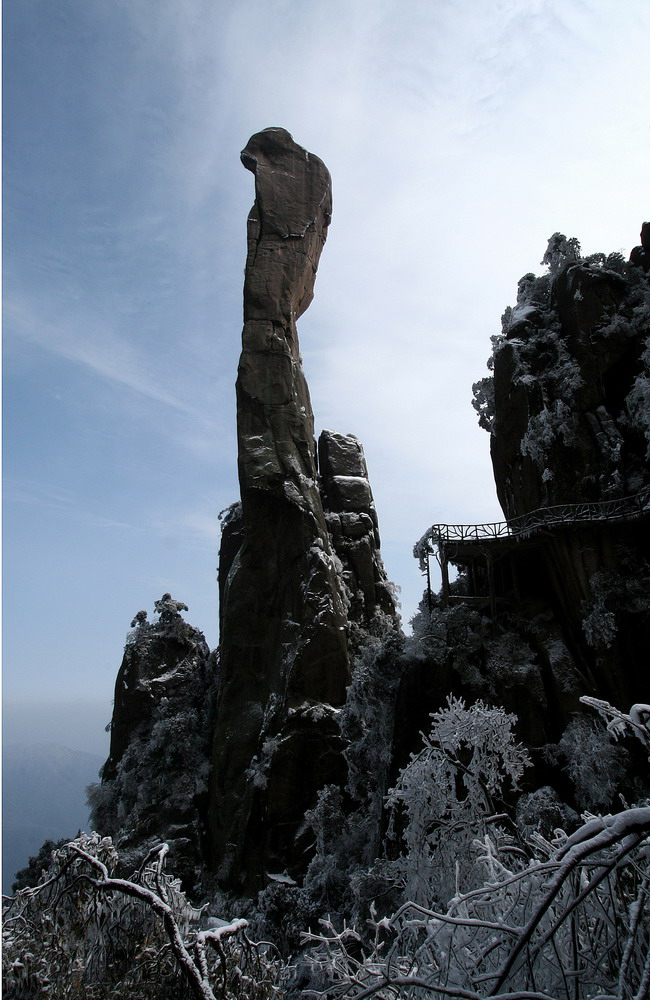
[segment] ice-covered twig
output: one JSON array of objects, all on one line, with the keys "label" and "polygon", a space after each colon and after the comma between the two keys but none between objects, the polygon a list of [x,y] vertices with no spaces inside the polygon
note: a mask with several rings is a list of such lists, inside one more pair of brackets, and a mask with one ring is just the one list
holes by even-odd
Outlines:
[{"label": "ice-covered twig", "polygon": [[580,702],[596,710],[607,723],[607,729],[615,739],[619,738],[626,730],[630,730],[643,744],[650,752],[650,705],[642,703],[635,703],[627,714],[618,709],[606,701],[588,696],[582,696]]},{"label": "ice-covered twig", "polygon": [[[617,843],[629,840],[625,847],[626,853],[641,842],[650,832],[650,807],[642,807],[622,812],[599,821],[592,821],[569,838],[558,853],[559,867],[544,896],[526,925],[496,978],[495,992],[499,991],[505,983],[518,957],[529,942],[534,931],[541,921],[570,875],[585,859],[596,852],[610,848]],[[597,822],[601,824],[600,830],[596,831],[594,827]]]}]

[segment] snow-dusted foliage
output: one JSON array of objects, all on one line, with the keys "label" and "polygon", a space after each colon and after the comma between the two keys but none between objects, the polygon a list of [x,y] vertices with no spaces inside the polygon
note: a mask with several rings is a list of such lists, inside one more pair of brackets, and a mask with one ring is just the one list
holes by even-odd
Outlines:
[{"label": "snow-dusted foliage", "polygon": [[601,569],[590,577],[590,599],[584,603],[582,627],[587,643],[598,652],[610,648],[616,641],[619,634],[625,631],[631,616],[635,616],[639,622],[649,614],[650,565],[632,549],[619,545],[616,550],[618,566],[617,571]]},{"label": "snow-dusted foliage", "polygon": [[416,903],[436,902],[445,905],[450,898],[476,880],[472,842],[486,833],[488,825],[501,810],[504,792],[517,788],[529,758],[523,747],[516,743],[512,730],[515,717],[479,701],[467,708],[461,699],[449,697],[445,708],[433,714],[430,734],[423,737],[423,749],[413,756],[401,773],[387,800],[395,825],[401,825],[404,850],[396,866],[401,871],[406,897]]},{"label": "snow-dusted foliage", "polygon": [[538,835],[530,844],[514,843],[502,834],[485,835],[475,842],[477,862],[484,867],[484,883],[453,898],[447,908],[406,903],[391,917],[371,922],[371,940],[350,928],[337,930],[325,919],[321,933],[307,936],[314,946],[311,958],[318,988],[307,992],[307,996],[325,998],[444,998],[522,1000],[569,1000],[597,996],[604,1000],[647,997],[650,986],[650,867],[649,863],[650,807],[638,807],[611,816],[592,818],[569,837],[559,831],[551,842]]},{"label": "snow-dusted foliage", "polygon": [[[519,303],[504,320],[505,335],[511,356],[513,390],[524,391],[529,401],[528,423],[520,443],[521,455],[530,457],[544,475],[546,469],[551,473],[553,451],[557,444],[568,446],[575,444],[577,437],[577,417],[576,395],[583,385],[583,375],[563,336],[556,314],[542,303],[549,292],[545,275],[539,280],[528,274],[520,283]],[[493,338],[493,357],[497,355],[506,343],[503,339]],[[494,393],[494,387],[488,388],[484,381],[478,385],[479,395],[485,396],[489,392]],[[494,430],[494,421],[489,428]]]},{"label": "snow-dusted foliage", "polygon": [[572,782],[576,804],[580,809],[587,810],[605,809],[609,807],[626,773],[629,762],[629,756],[624,748],[616,745],[609,739],[606,728],[598,719],[577,714],[570,722],[557,745],[550,750],[549,756],[561,765]]},{"label": "snow-dusted foliage", "polygon": [[[433,594],[430,608],[423,602],[412,623],[414,637],[424,653],[440,664],[453,662],[453,669],[463,684],[471,685],[472,689],[484,693],[486,689],[486,678],[484,668],[484,626],[480,613],[469,605],[460,601],[445,608]],[[463,587],[463,578],[452,585],[455,593]]]},{"label": "snow-dusted foliage", "polygon": [[550,237],[546,250],[540,263],[548,266],[550,274],[555,275],[567,264],[580,262],[581,258],[581,246],[579,240],[574,237],[568,238],[560,232],[556,232]]},{"label": "snow-dusted foliage", "polygon": [[[478,415],[479,426],[485,430],[491,433],[495,414],[495,406],[494,383],[493,376],[487,376],[473,384],[472,388],[473,392],[472,404]],[[491,362],[488,367],[492,367]]]},{"label": "snow-dusted foliage", "polygon": [[196,706],[176,709],[168,715],[164,712],[165,704],[146,739],[136,740],[130,745],[118,765],[116,777],[109,781],[91,786],[89,790],[89,800],[98,826],[103,830],[120,831],[125,835],[155,833],[161,818],[160,809],[167,813],[186,815],[192,810],[194,799],[206,791],[210,764],[195,736],[202,731],[200,713]]},{"label": "snow-dusted foliage", "polygon": [[[441,668],[448,669],[456,689],[490,700],[502,700],[505,692],[511,692],[522,687],[544,699],[540,662],[540,649],[534,650],[532,644],[543,649],[543,654],[553,672],[569,690],[574,682],[568,652],[559,638],[548,636],[549,624],[544,615],[527,614],[520,619],[513,615],[497,624],[470,604],[457,599],[445,607],[439,599],[432,596],[430,608],[425,601],[412,622],[414,638],[410,648],[415,657],[419,651]],[[459,597],[465,586],[466,580],[462,574],[451,586],[454,597]]]},{"label": "snow-dusted foliage", "polygon": [[395,698],[400,677],[403,636],[392,618],[377,611],[375,615],[375,623],[382,621],[375,636],[366,631],[365,640],[353,665],[352,680],[340,718],[341,734],[348,744],[344,755],[347,763],[347,778],[346,791],[357,805],[357,822],[363,817],[366,860],[373,860],[379,849],[379,834],[384,797],[388,786],[388,774],[391,761],[391,742],[394,724]]},{"label": "snow-dusted foliage", "polygon": [[205,907],[196,910],[181,891],[180,882],[165,872],[167,845],[162,844],[150,851],[140,866],[128,879],[113,876],[119,858],[110,838],[84,834],[53,852],[51,865],[37,886],[20,890],[5,906],[3,933],[5,958],[3,984],[6,998],[51,998],[57,1000],[107,1000],[113,998],[164,1000],[270,1000],[281,995],[280,982],[281,967],[269,946],[252,943],[246,934],[247,922],[240,919],[227,922],[205,916]]},{"label": "snow-dusted foliage", "polygon": [[[642,359],[642,369],[636,377],[632,387],[626,399],[626,406],[628,419],[643,431],[647,444],[646,458],[650,459],[650,337],[648,337]],[[647,309],[638,308],[639,320],[644,314],[647,327]]]},{"label": "snow-dusted foliage", "polygon": [[553,472],[549,465],[548,459],[552,448],[556,442],[560,441],[566,445],[574,444],[576,440],[575,423],[572,410],[567,403],[560,399],[555,399],[530,418],[527,430],[520,441],[521,454],[530,456],[532,460],[543,467],[542,475],[545,482],[553,477]]}]

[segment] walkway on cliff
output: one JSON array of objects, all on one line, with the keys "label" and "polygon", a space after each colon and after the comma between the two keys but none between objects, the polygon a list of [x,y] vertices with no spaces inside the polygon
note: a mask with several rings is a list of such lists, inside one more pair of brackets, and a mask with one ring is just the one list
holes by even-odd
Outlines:
[{"label": "walkway on cliff", "polygon": [[523,538],[553,526],[587,522],[610,521],[625,521],[636,518],[650,511],[650,486],[632,496],[603,501],[558,505],[539,509],[506,521],[477,524],[437,524],[431,526],[414,547],[414,556],[421,560],[431,553],[430,543],[437,544],[458,541],[466,541],[499,538]]},{"label": "walkway on cliff", "polygon": [[436,524],[431,526],[414,547],[413,552],[427,578],[427,590],[430,605],[432,599],[428,556],[435,554],[442,573],[442,595],[445,606],[452,597],[449,587],[448,565],[450,561],[456,563],[462,549],[461,563],[468,564],[479,557],[484,560],[488,593],[484,595],[477,594],[474,580],[474,596],[458,595],[457,599],[463,601],[489,601],[494,614],[496,610],[493,558],[495,554],[491,544],[496,540],[517,542],[527,541],[553,528],[577,524],[632,521],[650,512],[650,486],[632,496],[600,501],[558,505],[539,509],[506,521],[477,524]]}]

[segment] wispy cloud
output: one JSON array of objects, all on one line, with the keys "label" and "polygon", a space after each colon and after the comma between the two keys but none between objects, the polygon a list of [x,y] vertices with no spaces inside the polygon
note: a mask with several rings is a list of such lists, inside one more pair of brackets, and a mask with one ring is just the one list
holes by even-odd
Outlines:
[{"label": "wispy cloud", "polygon": [[127,341],[121,338],[97,317],[87,318],[82,323],[78,317],[67,314],[58,322],[38,313],[25,302],[10,298],[5,307],[5,329],[7,336],[18,336],[54,354],[85,367],[100,377],[181,412],[194,415],[195,408],[183,401],[158,382],[144,361]]},{"label": "wispy cloud", "polygon": [[21,480],[6,476],[4,483],[4,501],[7,506],[13,504],[48,511],[91,527],[127,529],[131,531],[141,530],[135,524],[108,517],[100,513],[87,509],[82,498],[72,491],[54,484],[42,483],[25,479]]},{"label": "wispy cloud", "polygon": [[207,501],[182,511],[172,511],[160,514],[152,519],[150,527],[158,534],[169,542],[178,545],[196,547],[213,552],[215,556],[218,551],[220,535],[219,511],[213,501]]},{"label": "wispy cloud", "polygon": [[[317,424],[357,434],[364,443],[393,578],[402,585],[406,618],[423,590],[410,548],[432,520],[484,520],[496,505],[486,439],[470,406],[471,383],[484,373],[490,339],[522,273],[538,269],[547,238],[558,227],[581,239],[586,252],[615,249],[637,235],[647,192],[647,43],[650,15],[648,0],[506,0],[482,5],[473,0],[316,0],[158,1],[152,18],[150,0],[78,3],[62,21],[59,6],[22,4],[22,101],[12,115],[23,139],[13,144],[9,206],[15,224],[4,336],[28,360],[12,390],[33,411],[34,425],[19,429],[11,457],[22,474],[7,486],[7,498],[21,506],[21,529],[30,544],[46,511],[96,527],[109,564],[123,531],[118,596],[126,590],[138,608],[141,575],[170,567],[155,596],[175,586],[176,573],[190,594],[198,565],[206,574],[195,590],[211,591],[219,532],[218,511],[237,495],[233,389],[239,346],[246,215],[253,198],[252,178],[239,164],[238,153],[254,130],[280,124],[329,165],[334,182],[334,219],[318,278],[315,302],[299,326]],[[78,408],[52,407],[47,388],[51,358],[65,359],[82,374],[84,427],[79,433]],[[68,545],[68,576],[84,577],[82,546]],[[22,600],[30,602],[44,573],[36,560]],[[57,428],[30,451],[28,433],[38,433],[51,417]],[[53,625],[43,617],[44,662],[50,663]],[[79,494],[37,480],[58,477]],[[94,607],[81,616],[97,627]]]}]

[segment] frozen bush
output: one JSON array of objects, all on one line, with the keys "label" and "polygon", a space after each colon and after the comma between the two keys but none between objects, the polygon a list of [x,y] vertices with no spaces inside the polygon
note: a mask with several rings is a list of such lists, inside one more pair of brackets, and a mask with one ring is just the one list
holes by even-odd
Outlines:
[{"label": "frozen bush", "polygon": [[516,788],[529,759],[523,747],[516,743],[512,730],[516,717],[478,701],[467,709],[462,699],[448,697],[446,708],[432,714],[431,732],[423,740],[423,748],[402,771],[395,786],[389,793],[387,802],[392,811],[394,825],[401,823],[404,848],[401,861],[406,897],[418,903],[436,900],[445,905],[451,897],[476,878],[472,842],[485,833],[487,821],[502,809],[502,798],[507,788]]}]

